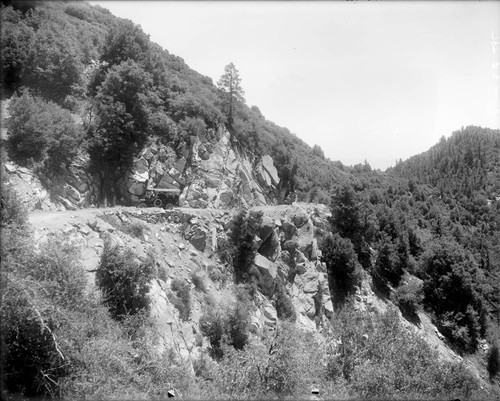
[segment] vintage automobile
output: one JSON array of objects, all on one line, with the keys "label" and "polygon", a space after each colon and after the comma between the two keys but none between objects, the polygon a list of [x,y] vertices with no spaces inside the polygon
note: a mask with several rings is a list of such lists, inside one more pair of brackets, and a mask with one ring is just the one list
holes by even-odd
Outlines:
[{"label": "vintage automobile", "polygon": [[147,188],[144,197],[139,199],[137,203],[137,207],[141,208],[148,207],[162,207],[167,209],[171,209],[175,206],[179,206],[179,201],[180,189],[151,188]]}]

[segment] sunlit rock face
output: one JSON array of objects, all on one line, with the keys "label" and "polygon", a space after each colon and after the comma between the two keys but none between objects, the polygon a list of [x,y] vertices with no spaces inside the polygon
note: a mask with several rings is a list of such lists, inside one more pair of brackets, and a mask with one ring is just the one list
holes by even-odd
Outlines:
[{"label": "sunlit rock face", "polygon": [[[117,183],[114,203],[124,205],[135,205],[145,194],[147,188],[180,189],[180,206],[195,208],[212,208],[225,209],[276,204],[277,192],[279,178],[270,156],[251,159],[246,154],[234,150],[231,144],[229,131],[222,127],[217,130],[210,129],[202,136],[193,136],[175,151],[168,145],[152,139],[134,160],[126,176]],[[29,209],[56,210],[73,210],[95,206],[103,206],[103,194],[105,189],[115,190],[115,188],[104,188],[97,174],[91,174],[89,155],[82,150],[69,167],[65,176],[57,183],[45,183],[42,177],[37,177],[28,169],[9,162],[5,164],[4,173],[18,187],[23,189]]]},{"label": "sunlit rock face", "polygon": [[223,128],[216,130],[208,130],[203,136],[190,136],[190,145],[179,155],[166,145],[147,145],[135,160],[127,179],[125,197],[129,202],[134,203],[145,193],[147,187],[178,189],[182,191],[180,198],[181,206],[196,208],[227,208],[256,206],[276,203],[276,188],[279,183],[279,178],[271,157],[267,155],[253,161],[245,154],[234,150],[231,145],[229,132]]}]

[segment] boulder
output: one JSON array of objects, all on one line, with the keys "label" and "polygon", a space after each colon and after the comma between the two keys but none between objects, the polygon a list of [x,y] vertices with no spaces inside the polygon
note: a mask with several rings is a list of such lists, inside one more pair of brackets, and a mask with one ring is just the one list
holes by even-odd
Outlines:
[{"label": "boulder", "polygon": [[208,207],[208,203],[206,200],[202,199],[196,199],[188,202],[189,206],[193,208],[202,209],[206,208]]},{"label": "boulder", "polygon": [[285,264],[290,268],[294,268],[295,266],[295,261],[292,257],[288,251],[285,250],[281,252],[280,253],[278,261],[280,261]]},{"label": "boulder", "polygon": [[316,311],[314,300],[310,295],[303,293],[298,287],[294,286],[292,288],[292,302],[294,305],[295,309],[298,314],[297,319],[301,315],[310,319],[314,319]]},{"label": "boulder", "polygon": [[280,251],[280,245],[279,238],[277,233],[274,229],[263,243],[262,243],[258,249],[258,251],[260,254],[273,261],[275,261],[279,255]]},{"label": "boulder", "polygon": [[281,259],[281,254],[279,259],[275,262],[276,264],[278,273],[280,277],[284,280],[288,280],[289,275],[291,270],[291,267]]},{"label": "boulder", "polygon": [[163,175],[159,182],[158,182],[156,187],[158,188],[175,189],[179,189],[180,187],[179,183],[175,181],[172,177],[167,174],[166,174],[164,175]]},{"label": "boulder", "polygon": [[300,228],[309,221],[309,217],[305,210],[301,208],[297,208],[297,211],[294,212],[291,217],[292,221],[295,226],[295,227]]},{"label": "boulder", "polygon": [[258,334],[261,329],[261,324],[259,319],[255,316],[251,316],[250,319],[249,327],[249,331],[254,334]]},{"label": "boulder", "polygon": [[241,197],[248,203],[253,201],[253,194],[252,190],[251,179],[247,173],[242,169],[240,169],[238,175],[239,179],[238,194]]},{"label": "boulder", "polygon": [[89,186],[87,182],[80,182],[77,187],[78,191],[82,193],[87,191],[88,189],[89,191]]},{"label": "boulder", "polygon": [[285,236],[285,240],[290,240],[294,236],[297,231],[297,229],[294,224],[287,220],[284,220],[282,224],[282,232],[283,232]]},{"label": "boulder", "polygon": [[99,218],[87,223],[90,228],[94,231],[98,233],[113,232],[115,231],[114,227],[110,224]]},{"label": "boulder", "polygon": [[265,294],[272,294],[274,291],[274,280],[277,275],[277,269],[273,262],[272,262],[263,256],[259,254],[257,254],[254,259],[254,265],[259,273],[259,283],[264,290]]},{"label": "boulder", "polygon": [[165,165],[161,163],[156,163],[152,169],[150,169],[150,176],[161,177],[166,173]]},{"label": "boulder", "polygon": [[307,270],[307,265],[305,262],[295,263],[295,270],[298,275],[300,275],[304,274]]},{"label": "boulder", "polygon": [[259,184],[265,187],[271,187],[272,183],[272,179],[268,172],[260,165],[258,165],[255,172]]},{"label": "boulder", "polygon": [[262,219],[261,224],[259,228],[259,237],[260,237],[262,241],[267,241],[266,240],[274,231],[275,225],[274,220],[267,216],[263,216]]},{"label": "boulder", "polygon": [[314,226],[326,231],[329,230],[330,227],[327,219],[326,218],[322,218],[319,216],[313,215],[312,217],[311,215],[311,220]]},{"label": "boulder", "polygon": [[298,263],[305,263],[307,262],[307,258],[305,256],[301,251],[297,250],[295,253],[295,262]]},{"label": "boulder", "polygon": [[273,327],[276,325],[277,319],[277,313],[274,307],[269,303],[267,303],[263,308],[262,310],[264,318],[264,323],[266,326]]},{"label": "boulder", "polygon": [[132,172],[131,176],[134,181],[142,182],[146,182],[149,178],[149,165],[146,159],[142,158],[139,158],[139,159],[135,161],[132,168]]},{"label": "boulder", "polygon": [[71,198],[69,199],[75,203],[79,203],[81,199],[79,191],[71,185],[65,184],[64,189],[64,193],[66,197]]},{"label": "boulder", "polygon": [[58,201],[63,205],[66,210],[73,210],[71,211],[77,210],[77,207],[74,203],[67,199],[60,196],[59,195]]},{"label": "boulder", "polygon": [[97,237],[91,237],[87,242],[87,247],[90,248],[103,248],[104,246],[104,242],[101,238]]},{"label": "boulder", "polygon": [[205,188],[205,192],[207,196],[207,200],[208,199],[212,201],[213,201],[217,198],[218,192],[219,191],[215,188]]},{"label": "boulder", "polygon": [[332,318],[334,314],[334,311],[332,302],[330,294],[328,293],[323,292],[322,300],[324,311],[325,314],[328,319]]},{"label": "boulder", "polygon": [[229,208],[235,205],[237,201],[237,200],[234,194],[231,190],[226,190],[222,192],[221,192],[219,196],[219,207],[222,208]]},{"label": "boulder", "polygon": [[144,182],[130,181],[129,182],[128,189],[129,193],[133,195],[140,196],[144,194],[145,192],[146,185]]},{"label": "boulder", "polygon": [[222,180],[220,178],[211,176],[205,176],[204,179],[207,187],[214,188],[219,188],[221,185],[222,184]]},{"label": "boulder", "polygon": [[253,194],[254,196],[254,204],[258,206],[265,205],[267,205],[266,197],[265,196],[258,188],[254,188]]},{"label": "boulder", "polygon": [[147,149],[146,149],[142,156],[144,156],[142,157],[148,161],[150,161],[154,156],[154,155],[152,151],[153,150],[149,148]]},{"label": "boulder", "polygon": [[176,161],[174,165],[174,167],[178,172],[183,173],[186,165],[186,158],[182,157]]},{"label": "boulder", "polygon": [[309,222],[305,223],[307,224],[302,225],[300,229],[297,230],[298,244],[298,248],[300,251],[305,253],[307,257],[310,257],[311,250],[312,248],[312,244],[314,240],[314,229],[313,225]]},{"label": "boulder", "polygon": [[168,156],[167,152],[166,152],[165,148],[162,147],[159,151],[158,154],[158,159],[161,161],[166,161]]},{"label": "boulder", "polygon": [[203,230],[199,229],[189,240],[190,243],[198,250],[202,252],[204,251],[206,244],[207,237],[207,233]]},{"label": "boulder", "polygon": [[277,185],[278,185],[280,180],[278,174],[277,170],[273,163],[273,159],[268,155],[264,155],[261,160],[263,168],[265,169],[271,179],[272,184],[276,186]]},{"label": "boulder", "polygon": [[16,171],[16,166],[11,162],[6,162],[4,165],[6,172],[11,173],[15,173]]},{"label": "boulder", "polygon": [[210,156],[210,154],[206,147],[200,147],[199,151],[199,155],[200,159],[204,161],[209,160]]},{"label": "boulder", "polygon": [[174,168],[171,168],[168,172],[167,174],[175,181],[180,184],[183,185],[185,184],[185,179],[182,177],[181,172]]},{"label": "boulder", "polygon": [[293,238],[295,239],[291,239],[284,242],[282,246],[283,250],[289,251],[288,252],[292,255],[294,255],[298,248],[298,244],[297,239]]},{"label": "boulder", "polygon": [[309,269],[302,277],[302,291],[307,294],[313,294],[317,293],[320,280],[319,279],[319,273],[312,269]]},{"label": "boulder", "polygon": [[305,298],[302,300],[303,304],[303,308],[306,314],[306,316],[310,318],[310,319],[314,319],[314,318],[316,314],[316,309],[314,299],[311,297],[307,297],[309,298]]}]

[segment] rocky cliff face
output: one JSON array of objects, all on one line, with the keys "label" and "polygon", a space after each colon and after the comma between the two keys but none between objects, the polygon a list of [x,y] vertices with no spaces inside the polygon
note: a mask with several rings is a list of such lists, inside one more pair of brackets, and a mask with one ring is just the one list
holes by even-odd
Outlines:
[{"label": "rocky cliff face", "polygon": [[[198,322],[205,309],[205,299],[207,295],[219,302],[231,302],[235,295],[231,290],[233,279],[229,266],[220,260],[216,251],[218,238],[229,235],[234,212],[217,210],[182,208],[166,211],[157,208],[139,209],[132,207],[106,209],[86,209],[62,212],[36,212],[31,214],[30,221],[34,228],[35,241],[39,243],[57,233],[61,234],[69,241],[80,246],[83,264],[88,272],[90,285],[94,285],[94,273],[103,250],[104,238],[108,236],[114,244],[132,249],[139,258],[145,258],[147,253],[154,256],[159,274],[151,284],[150,296],[152,301],[151,314],[158,324],[161,337],[157,345],[158,349],[173,348],[180,357],[194,360],[206,344],[200,341],[200,330]],[[256,335],[275,328],[278,320],[275,301],[276,281],[281,278],[292,301],[299,325],[315,333],[322,320],[333,313],[324,264],[320,263],[315,230],[326,223],[326,208],[321,205],[297,206],[257,206],[251,211],[263,213],[262,223],[255,241],[260,245],[251,274],[259,289],[255,297],[255,308],[250,317],[251,322],[250,331]],[[171,301],[172,283],[174,279],[184,280],[191,285],[192,305],[190,317],[184,322]],[[206,295],[197,290],[193,282],[194,273],[201,276],[206,285]],[[141,226],[140,234],[133,235],[126,229],[132,225]]]},{"label": "rocky cliff face", "polygon": [[195,208],[204,208],[208,207],[225,209],[240,206],[246,207],[250,206],[271,204],[275,203],[275,191],[279,181],[277,171],[270,156],[265,156],[258,160],[251,160],[248,156],[233,149],[230,144],[230,133],[222,127],[217,130],[209,129],[203,136],[191,136],[190,141],[191,145],[184,148],[179,157],[168,145],[149,144],[135,161],[126,183],[127,197],[130,202],[135,203],[148,187],[180,189],[181,191],[180,205]]},{"label": "rocky cliff face", "polygon": [[[199,324],[200,318],[206,310],[208,299],[216,303],[232,303],[235,299],[231,269],[218,258],[217,247],[218,239],[229,236],[235,212],[210,209],[177,208],[170,211],[155,208],[139,209],[132,206],[106,209],[83,209],[75,211],[35,212],[30,215],[30,221],[34,229],[34,239],[37,244],[58,233],[81,249],[81,262],[88,272],[89,285],[94,286],[94,273],[104,248],[104,238],[108,237],[115,244],[132,250],[140,259],[153,254],[157,272],[149,293],[151,300],[151,315],[157,324],[159,336],[155,345],[158,352],[169,350],[186,361],[195,361],[209,344],[202,336]],[[251,277],[258,289],[253,300],[254,306],[250,316],[250,332],[257,337],[276,328],[278,320],[276,297],[278,280],[282,282],[295,310],[297,324],[315,336],[328,325],[321,324],[334,313],[330,296],[325,265],[320,261],[321,253],[317,246],[318,236],[326,226],[329,213],[325,205],[303,204],[253,207],[250,212],[263,214],[255,241],[259,246],[251,271]],[[408,328],[419,332],[440,351],[443,357],[451,360],[459,358],[446,347],[434,325],[422,313],[420,328],[402,320]],[[385,311],[390,305],[390,301],[375,296],[369,281],[365,281],[355,296],[356,307],[373,311]],[[181,280],[189,283],[191,295],[191,310],[188,318],[182,319],[172,300],[173,280]],[[201,290],[194,280],[195,275],[203,281],[205,289]],[[131,232],[131,226],[143,228]]]},{"label": "rocky cliff face", "polygon": [[[230,143],[230,133],[222,127],[217,130],[210,129],[202,136],[191,136],[189,144],[176,152],[168,145],[162,144],[157,140],[152,140],[134,161],[126,178],[120,184],[119,204],[134,205],[145,192],[147,187],[160,188],[175,188],[181,190],[180,205],[193,208],[219,208],[246,207],[275,204],[279,178],[271,157],[254,158],[233,149]],[[85,152],[81,152],[74,160],[62,182],[46,185],[28,169],[18,166],[10,162],[6,163],[3,173],[5,177],[16,185],[31,209],[50,210],[73,210],[99,205],[99,195],[101,184],[99,178],[89,173],[90,160]]]}]

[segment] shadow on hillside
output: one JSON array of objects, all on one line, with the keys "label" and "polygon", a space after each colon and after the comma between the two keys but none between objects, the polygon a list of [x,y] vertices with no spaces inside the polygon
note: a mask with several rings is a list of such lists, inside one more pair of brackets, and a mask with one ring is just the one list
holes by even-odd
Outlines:
[{"label": "shadow on hillside", "polygon": [[406,311],[402,308],[399,308],[403,316],[406,320],[420,328],[421,326],[421,320],[419,316],[416,312],[412,311]]},{"label": "shadow on hillside", "polygon": [[378,281],[374,280],[372,283],[371,289],[377,297],[385,302],[390,302],[396,305],[399,309],[405,319],[416,326],[420,328],[421,324],[421,320],[416,311],[410,308],[405,308],[395,304],[391,297],[391,293],[395,290],[384,281]]}]

